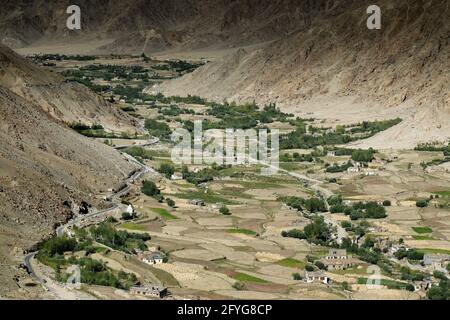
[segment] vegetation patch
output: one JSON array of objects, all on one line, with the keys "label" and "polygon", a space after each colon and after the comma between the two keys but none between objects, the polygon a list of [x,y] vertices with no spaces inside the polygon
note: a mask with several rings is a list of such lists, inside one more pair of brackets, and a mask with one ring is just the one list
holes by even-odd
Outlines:
[{"label": "vegetation patch", "polygon": [[254,236],[257,235],[257,232],[248,229],[234,228],[236,229],[231,229],[227,230],[228,233],[237,234],[242,234]]},{"label": "vegetation patch", "polygon": [[304,269],[306,264],[304,261],[300,261],[296,259],[292,258],[286,258],[277,262],[278,265],[286,267],[293,268]]},{"label": "vegetation patch", "polygon": [[[385,279],[380,279],[380,285],[385,286],[389,289],[403,290],[414,291],[414,287],[410,284],[403,282],[393,280]],[[374,280],[369,280],[366,278],[358,278],[357,283],[360,284],[364,285],[368,283],[372,283],[373,281]]]},{"label": "vegetation patch", "polygon": [[233,276],[234,280],[235,279],[242,282],[246,282],[263,283],[267,283],[269,282],[265,280],[254,276],[243,273],[238,273]]},{"label": "vegetation patch", "polygon": [[412,227],[412,228],[416,233],[423,234],[431,233],[434,231],[431,228],[427,227]]},{"label": "vegetation patch", "polygon": [[158,214],[163,218],[166,220],[175,220],[179,218],[175,216],[170,213],[166,210],[162,208],[151,208],[152,211]]}]

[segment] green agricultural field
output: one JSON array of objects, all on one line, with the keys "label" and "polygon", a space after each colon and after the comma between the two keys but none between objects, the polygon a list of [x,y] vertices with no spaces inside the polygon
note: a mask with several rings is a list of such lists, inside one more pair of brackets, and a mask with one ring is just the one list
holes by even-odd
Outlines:
[{"label": "green agricultural field", "polygon": [[444,191],[434,192],[434,194],[445,197],[450,197],[450,190],[448,191]]},{"label": "green agricultural field", "polygon": [[163,218],[166,220],[174,220],[179,218],[175,216],[170,213],[166,210],[162,208],[151,208],[152,211],[158,214]]},{"label": "green agricultural field", "polygon": [[422,248],[418,250],[421,252],[431,254],[445,254],[450,255],[450,250],[443,249],[431,248]]},{"label": "green agricultural field", "polygon": [[258,234],[256,232],[251,230],[245,229],[235,228],[237,229],[230,229],[226,231],[229,233],[236,234],[240,234],[251,235],[253,236]]},{"label": "green agricultural field", "polygon": [[266,280],[256,277],[243,273],[238,273],[234,275],[233,278],[239,281],[245,282],[264,283],[269,283]]},{"label": "green agricultural field", "polygon": [[435,240],[435,238],[425,235],[414,235],[412,236],[414,240]]},{"label": "green agricultural field", "polygon": [[304,268],[306,264],[304,261],[300,261],[292,258],[285,258],[285,259],[278,261],[277,264],[281,266],[292,268],[304,269]]},{"label": "green agricultural field", "polygon": [[[380,281],[380,285],[388,287],[389,289],[406,290],[408,283],[393,280],[385,279],[381,279]],[[360,284],[366,284],[368,283],[368,279],[366,278],[358,278],[357,283]]]},{"label": "green agricultural field", "polygon": [[184,199],[190,200],[197,199],[203,200],[206,203],[214,204],[215,203],[222,203],[226,205],[232,205],[237,203],[224,197],[222,197],[214,193],[210,192],[206,193],[199,191],[196,192],[181,193],[177,193],[175,196],[179,198]]},{"label": "green agricultural field", "polygon": [[431,228],[427,227],[414,227],[412,228],[416,233],[423,234],[431,233],[434,231]]}]

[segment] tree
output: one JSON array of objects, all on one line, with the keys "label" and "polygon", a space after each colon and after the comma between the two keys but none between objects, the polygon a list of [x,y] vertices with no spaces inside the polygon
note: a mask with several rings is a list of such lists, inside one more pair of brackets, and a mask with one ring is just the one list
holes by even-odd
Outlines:
[{"label": "tree", "polygon": [[298,273],[293,273],[292,275],[294,280],[299,281],[301,281],[303,279],[302,276]]},{"label": "tree", "polygon": [[306,237],[306,239],[310,242],[318,244],[326,244],[331,238],[331,231],[329,227],[325,222],[323,217],[319,216],[315,217],[312,223],[308,225],[304,228],[304,233]]},{"label": "tree", "polygon": [[315,269],[313,268],[315,267],[309,264],[308,263],[305,267],[305,270],[309,272],[313,272]]},{"label": "tree", "polygon": [[219,210],[220,213],[224,215],[231,215],[231,213],[229,209],[225,206],[222,206]]},{"label": "tree", "polygon": [[282,231],[281,235],[284,237],[294,238],[299,239],[306,239],[306,237],[303,231],[297,229],[293,229],[289,231]]},{"label": "tree", "polygon": [[342,228],[346,229],[347,231],[351,229],[352,227],[352,223],[348,221],[342,221],[341,224]]},{"label": "tree", "polygon": [[323,263],[320,261],[315,261],[315,266],[321,270],[326,270],[327,268],[324,263]]},{"label": "tree", "polygon": [[173,174],[174,174],[175,170],[173,166],[173,165],[166,163],[162,163],[159,168],[158,171],[158,172],[162,174],[168,179],[170,179]]},{"label": "tree", "polygon": [[424,199],[419,199],[421,200],[416,201],[416,206],[420,208],[423,208],[427,207],[429,203],[428,200]]},{"label": "tree", "polygon": [[121,217],[123,221],[124,220],[132,220],[133,218],[132,214],[131,214],[127,212],[123,212]]},{"label": "tree", "polygon": [[175,205],[175,201],[169,198],[168,199],[167,197],[166,202],[168,205],[169,206],[173,208],[174,208],[176,204]]},{"label": "tree", "polygon": [[142,193],[146,194],[145,195],[153,197],[160,194],[160,191],[154,182],[145,180],[147,181],[143,181],[143,186],[141,189]]},{"label": "tree", "polygon": [[389,200],[384,200],[383,202],[383,206],[387,207],[390,206],[391,206],[391,201]]}]

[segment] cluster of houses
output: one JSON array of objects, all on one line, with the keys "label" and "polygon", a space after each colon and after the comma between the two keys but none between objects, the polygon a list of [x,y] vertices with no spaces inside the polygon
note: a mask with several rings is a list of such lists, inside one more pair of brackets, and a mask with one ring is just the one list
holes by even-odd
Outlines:
[{"label": "cluster of houses", "polygon": [[[343,249],[330,249],[327,255],[321,262],[326,266],[328,270],[344,270],[358,265],[361,262],[357,259],[352,258],[347,255],[347,251]],[[306,271],[304,281],[307,283],[313,283],[332,284],[332,279],[322,270],[317,271]]]},{"label": "cluster of houses", "polygon": [[331,249],[328,254],[322,261],[329,271],[330,270],[344,270],[355,266],[361,262],[358,259],[350,258],[347,254],[346,250],[338,249]]}]

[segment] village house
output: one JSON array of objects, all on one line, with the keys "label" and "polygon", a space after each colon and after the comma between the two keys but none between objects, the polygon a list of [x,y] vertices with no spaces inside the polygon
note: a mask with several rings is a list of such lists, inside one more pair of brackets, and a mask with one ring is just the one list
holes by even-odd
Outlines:
[{"label": "village house", "polygon": [[321,261],[327,266],[328,270],[344,270],[350,268],[354,266],[358,263],[358,260],[352,258],[348,258],[346,250],[336,249],[330,249],[328,255]]},{"label": "village house", "polygon": [[167,288],[159,286],[153,285],[149,285],[151,286],[134,286],[130,288],[130,293],[135,295],[148,296],[158,298],[164,298],[167,294]]},{"label": "village house", "polygon": [[329,151],[327,154],[328,157],[335,157],[336,155],[336,151]]},{"label": "village house", "polygon": [[127,206],[126,212],[131,215],[135,213],[135,208],[134,210],[133,204],[132,206],[131,204]]},{"label": "village house", "polygon": [[204,206],[205,204],[203,200],[199,199],[193,199],[189,201],[189,204],[197,206]]},{"label": "village house", "polygon": [[151,253],[145,253],[140,255],[140,259],[145,263],[149,265],[151,265],[162,264],[164,261],[164,255],[158,252],[153,252]]},{"label": "village house", "polygon": [[183,178],[183,176],[181,174],[175,173],[171,176],[171,180],[177,181],[178,180],[182,180]]},{"label": "village house", "polygon": [[330,249],[328,255],[324,258],[327,260],[344,259],[348,259],[347,252],[345,249]]},{"label": "village house", "polygon": [[425,254],[423,260],[423,265],[427,267],[430,267],[436,270],[444,269],[445,263],[446,262],[450,260],[450,256],[449,255],[437,254]]},{"label": "village house", "polygon": [[306,283],[317,283],[330,284],[332,280],[331,278],[326,275],[325,274],[323,271],[320,271],[316,272],[306,272],[305,275],[305,279]]}]

